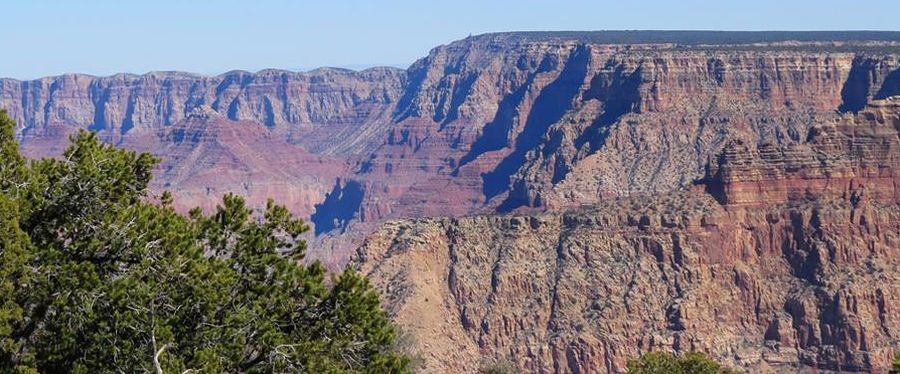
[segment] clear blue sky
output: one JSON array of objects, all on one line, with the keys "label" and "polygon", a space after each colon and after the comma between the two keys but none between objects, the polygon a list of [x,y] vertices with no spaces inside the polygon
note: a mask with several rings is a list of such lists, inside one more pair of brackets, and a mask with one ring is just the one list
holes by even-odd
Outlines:
[{"label": "clear blue sky", "polygon": [[430,48],[474,34],[496,31],[533,30],[663,29],[770,30],[900,30],[900,0],[634,0],[459,0],[447,1],[425,0],[219,0],[76,1],[12,0],[0,4],[3,31],[0,37],[0,76],[27,79],[70,72],[106,75],[118,72],[142,73],[155,70],[182,70],[213,75],[234,69],[256,71],[264,68],[307,69],[322,66],[361,67],[383,64],[404,66],[425,55]]}]

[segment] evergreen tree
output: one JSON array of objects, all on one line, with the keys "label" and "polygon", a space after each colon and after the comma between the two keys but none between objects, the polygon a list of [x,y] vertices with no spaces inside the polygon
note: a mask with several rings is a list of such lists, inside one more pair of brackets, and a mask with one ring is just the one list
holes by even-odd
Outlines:
[{"label": "evergreen tree", "polygon": [[270,201],[264,213],[256,216],[241,197],[229,194],[211,216],[194,209],[187,217],[174,211],[171,194],[163,194],[160,205],[148,202],[147,189],[156,159],[101,143],[92,133],[79,132],[61,158],[27,162],[18,152],[12,121],[0,112],[0,264],[0,372],[118,372],[197,373],[244,372],[407,373],[409,360],[394,348],[395,330],[380,307],[378,297],[364,278],[348,270],[326,282],[326,271],[318,262],[300,266],[307,246],[300,237],[309,227],[291,215],[286,208]]},{"label": "evergreen tree", "polygon": [[678,356],[666,353],[655,352],[651,352],[643,355],[637,359],[627,362],[627,373],[632,374],[735,374],[740,372],[730,369],[724,368],[717,362],[710,360],[700,353],[689,353],[683,356]]}]

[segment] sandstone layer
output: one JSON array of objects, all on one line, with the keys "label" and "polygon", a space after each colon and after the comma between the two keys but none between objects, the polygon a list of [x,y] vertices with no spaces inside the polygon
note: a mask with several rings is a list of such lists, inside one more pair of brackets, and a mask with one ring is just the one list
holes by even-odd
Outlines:
[{"label": "sandstone layer", "polygon": [[390,222],[370,237],[360,251],[359,268],[372,279],[396,321],[412,336],[424,361],[423,372],[475,372],[490,363],[509,363],[528,373],[588,373],[623,372],[626,361],[648,351],[703,352],[724,363],[753,372],[836,371],[884,372],[900,346],[900,298],[900,209],[895,205],[871,204],[857,208],[843,200],[816,200],[764,207],[724,209],[707,197],[674,195],[669,204],[639,198],[602,208],[533,216],[489,216]]},{"label": "sandstone layer", "polygon": [[885,372],[900,349],[900,179],[900,98],[881,101],[836,122],[812,125],[803,143],[784,145],[731,143],[720,157],[710,160],[708,176],[689,190],[606,200],[593,206],[556,213],[392,221],[373,234],[358,251],[354,265],[373,280],[394,318],[416,339],[426,372],[475,372],[488,363],[509,363],[526,372],[553,373],[623,372],[626,361],[647,351],[704,352],[727,364],[754,372],[832,371],[837,372]]},{"label": "sandstone layer", "polygon": [[110,143],[153,153],[162,158],[153,190],[173,190],[178,207],[211,206],[226,192],[240,192],[260,207],[271,196],[315,224],[312,255],[339,269],[362,240],[387,220],[441,216],[420,221],[393,221],[369,237],[354,264],[372,277],[395,316],[420,341],[427,371],[472,371],[485,361],[508,361],[525,370],[544,372],[619,372],[627,358],[651,349],[704,351],[732,365],[759,370],[805,369],[879,371],[898,348],[898,107],[900,91],[900,32],[693,32],[582,32],[486,34],[439,46],[408,69],[231,72],[211,77],[173,71],[100,77],[72,74],[26,81],[0,79],[0,106],[16,119],[23,151],[34,157],[59,155],[71,133],[86,128]]},{"label": "sandstone layer", "polygon": [[[37,157],[59,155],[69,133],[87,128],[111,142],[183,160],[192,160],[164,139],[196,110],[216,114],[219,129],[251,124],[307,153],[339,161],[328,181],[316,167],[287,171],[305,163],[265,156],[263,149],[242,153],[239,163],[263,165],[314,181],[315,186],[286,185],[282,192],[296,213],[310,214],[319,233],[368,232],[385,219],[511,210],[524,207],[552,210],[599,202],[607,197],[660,192],[687,187],[704,174],[707,161],[733,140],[778,145],[801,143],[813,124],[838,120],[840,113],[858,112],[873,100],[900,94],[900,34],[888,32],[564,32],[486,34],[439,46],[408,69],[376,68],[360,71],[321,69],[303,73],[269,70],[252,73],[236,71],[210,77],[174,72],[97,77],[75,74],[24,81],[0,79],[0,103],[18,122],[24,152]],[[197,178],[197,188],[246,191],[240,180]],[[188,178],[202,168],[180,162],[183,171],[166,174]],[[255,183],[279,185],[265,174]],[[173,185],[163,175],[156,186]],[[194,193],[188,203],[202,203]]]}]

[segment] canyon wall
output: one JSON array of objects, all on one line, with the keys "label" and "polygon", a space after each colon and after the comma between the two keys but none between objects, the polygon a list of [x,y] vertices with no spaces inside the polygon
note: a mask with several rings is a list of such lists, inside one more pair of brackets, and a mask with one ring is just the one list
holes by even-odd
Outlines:
[{"label": "canyon wall", "polygon": [[[525,208],[552,210],[595,203],[611,196],[653,193],[685,188],[704,175],[706,162],[734,139],[747,143],[800,144],[813,124],[837,120],[841,113],[857,112],[873,100],[900,94],[900,34],[885,32],[742,33],[680,32],[563,32],[486,34],[439,46],[408,69],[375,68],[357,72],[326,68],[304,73],[270,70],[251,73],[237,71],[211,77],[172,72],[96,77],[73,74],[27,81],[0,79],[0,104],[17,120],[24,151],[31,156],[59,155],[70,133],[86,127],[107,141],[180,161],[159,174],[188,180],[195,173],[226,176],[232,162],[214,163],[216,147],[202,148],[212,156],[204,158],[180,153],[200,152],[188,146],[173,147],[166,140],[195,111],[212,114],[212,129],[265,133],[269,145],[239,154],[237,163],[286,172],[310,181],[285,184],[272,174],[244,174],[277,198],[283,197],[295,212],[311,217],[320,234],[372,231],[384,219],[504,211]],[[241,179],[202,177],[193,182],[195,193],[182,205],[214,203],[222,191],[248,192]],[[154,189],[179,186],[167,177],[160,177]],[[234,130],[235,125],[260,128]],[[204,165],[189,164],[203,158]]]},{"label": "canyon wall", "polygon": [[900,347],[900,298],[900,208],[877,204],[855,207],[843,200],[819,200],[758,208],[722,209],[710,198],[669,194],[654,200],[634,199],[596,209],[530,216],[488,216],[389,222],[369,238],[358,254],[359,269],[372,279],[394,319],[415,342],[416,352],[424,361],[423,372],[475,372],[494,363],[508,364],[528,373],[586,373],[623,372],[626,361],[648,351],[685,352],[700,351],[725,364],[752,372],[797,372],[802,371],[885,372]]},{"label": "canyon wall", "polygon": [[60,155],[68,143],[68,136],[83,128],[96,132],[104,141],[160,156],[161,162],[151,187],[154,191],[173,190],[177,207],[183,210],[196,206],[212,208],[226,192],[246,195],[253,206],[264,207],[267,198],[275,198],[298,214],[308,218],[339,178],[350,172],[350,158],[379,146],[394,105],[404,86],[405,72],[399,69],[375,68],[357,72],[348,70],[324,68],[304,73],[270,70],[251,73],[236,71],[212,77],[175,72],[158,72],[141,75],[122,74],[106,77],[71,74],[28,81],[0,79],[0,106],[17,121],[23,152],[32,157],[51,157]]},{"label": "canyon wall", "polygon": [[[210,77],[178,72],[155,72],[142,75],[122,74],[106,77],[71,74],[28,81],[0,78],[0,104],[19,125],[24,151],[35,154],[52,155],[65,145],[66,134],[78,129],[89,129],[98,133],[106,140],[115,143],[127,142],[131,137],[171,126],[184,120],[195,108],[213,112],[231,121],[244,121],[268,128],[285,128],[291,130],[289,139],[312,150],[331,153],[338,152],[355,138],[352,134],[336,137],[350,128],[358,131],[387,112],[404,87],[405,71],[392,68],[375,68],[358,72],[346,70],[324,68],[304,73],[275,70],[265,70],[255,73],[236,71]],[[326,134],[316,131],[324,127]]]},{"label": "canyon wall", "polygon": [[605,200],[587,207],[555,213],[391,221],[367,239],[352,263],[373,281],[394,319],[417,341],[425,372],[474,372],[495,363],[509,364],[523,371],[545,373],[623,372],[627,360],[648,351],[703,352],[726,364],[753,372],[885,372],[900,347],[900,156],[900,98],[879,101],[838,121],[811,126],[803,144],[731,144],[708,167],[707,177],[687,190]]},{"label": "canyon wall", "polygon": [[372,278],[396,320],[418,340],[426,371],[472,371],[490,362],[506,362],[533,372],[617,372],[633,355],[650,350],[704,351],[729,364],[757,371],[798,369],[880,371],[898,349],[898,179],[898,96],[900,92],[900,32],[563,32],[486,34],[437,47],[407,69],[230,72],[213,77],[174,72],[98,77],[70,74],[27,81],[0,78],[0,106],[16,120],[23,151],[31,157],[58,156],[75,130],[88,129],[108,142],[160,156],[152,191],[173,190],[178,208],[211,207],[228,191],[248,196],[251,206],[262,206],[271,196],[314,224],[310,255],[338,270],[354,255],[353,264]]},{"label": "canyon wall", "polygon": [[[840,120],[843,113],[854,113],[872,101],[900,93],[900,60],[896,44],[883,46],[781,45],[726,46],[658,44],[603,44],[590,38],[548,37],[522,37],[518,34],[493,34],[468,38],[436,49],[408,69],[408,86],[397,103],[392,124],[383,145],[369,155],[349,177],[363,187],[363,201],[352,206],[357,219],[346,222],[342,232],[370,232],[385,219],[413,217],[446,216],[534,209],[551,211],[600,202],[609,197],[656,193],[687,188],[706,174],[706,166],[730,141],[783,145],[804,143],[812,125]],[[346,245],[334,244],[338,258]]]},{"label": "canyon wall", "polygon": [[551,209],[599,201],[602,197],[666,191],[687,186],[703,175],[705,164],[731,139],[779,144],[802,142],[811,124],[835,119],[840,111],[853,111],[875,98],[885,98],[897,88],[898,55],[860,47],[856,53],[826,48],[791,49],[775,46],[752,48],[712,48],[659,45],[604,45],[572,40],[519,39],[501,34],[474,37],[436,49],[409,69],[409,85],[396,108],[393,125],[385,144],[373,153],[354,178],[375,181],[391,177],[390,199],[384,199],[383,191],[369,194],[362,208],[362,219],[397,216],[465,213],[486,205],[505,212],[522,206]]}]

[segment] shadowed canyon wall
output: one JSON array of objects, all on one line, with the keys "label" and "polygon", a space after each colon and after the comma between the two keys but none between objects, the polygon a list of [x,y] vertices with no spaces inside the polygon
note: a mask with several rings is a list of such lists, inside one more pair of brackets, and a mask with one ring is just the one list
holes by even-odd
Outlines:
[{"label": "shadowed canyon wall", "polygon": [[704,352],[729,365],[755,372],[831,371],[836,372],[886,372],[900,347],[900,188],[900,98],[875,102],[857,114],[812,127],[803,145],[730,144],[695,188],[640,197],[612,198],[587,208],[522,216],[502,215],[391,221],[369,237],[352,262],[382,291],[388,311],[417,341],[425,372],[476,372],[485,362],[509,363],[527,372],[556,373],[623,372],[627,360],[648,351]]},{"label": "shadowed canyon wall", "polygon": [[74,74],[24,81],[0,78],[0,104],[16,121],[23,150],[32,157],[59,155],[73,131],[89,129],[106,141],[161,156],[153,191],[174,190],[177,207],[212,207],[226,191],[246,195],[256,207],[272,196],[315,224],[310,253],[336,270],[349,261],[370,276],[396,319],[419,341],[426,371],[475,371],[482,360],[507,362],[530,372],[620,372],[627,358],[649,350],[704,351],[729,364],[758,371],[803,369],[879,371],[898,348],[898,220],[897,139],[900,86],[900,32],[739,33],[689,32],[488,33],[440,46],[406,69],[231,72],[211,77],[174,72],[98,77]]},{"label": "shadowed canyon wall", "polygon": [[[228,189],[257,196],[272,192],[302,215],[355,209],[341,214],[352,219],[329,220],[328,229],[369,231],[384,219],[511,210],[522,207],[554,209],[594,203],[607,197],[667,191],[686,187],[705,174],[705,165],[731,140],[785,144],[802,142],[811,124],[837,119],[840,112],[857,112],[873,99],[882,99],[900,91],[900,37],[895,33],[836,33],[585,32],[581,33],[514,33],[481,35],[438,47],[406,70],[378,68],[357,72],[338,69],[320,69],[304,73],[269,70],[253,73],[237,71],[211,77],[172,72],[96,77],[73,74],[28,81],[0,80],[0,103],[18,122],[24,152],[34,156],[59,155],[71,132],[86,127],[108,141],[181,161],[168,165],[154,187],[195,191],[181,205],[209,205]],[[231,161],[220,153],[222,147],[205,147],[171,144],[172,133],[191,120],[198,131],[206,121],[212,128],[254,133],[250,139],[260,138],[250,152],[232,151]],[[338,178],[359,186],[361,201],[348,209],[341,199],[326,198]],[[263,176],[248,172],[229,178],[238,163],[251,172],[256,165],[279,172]],[[190,178],[204,170],[210,177]]]}]

